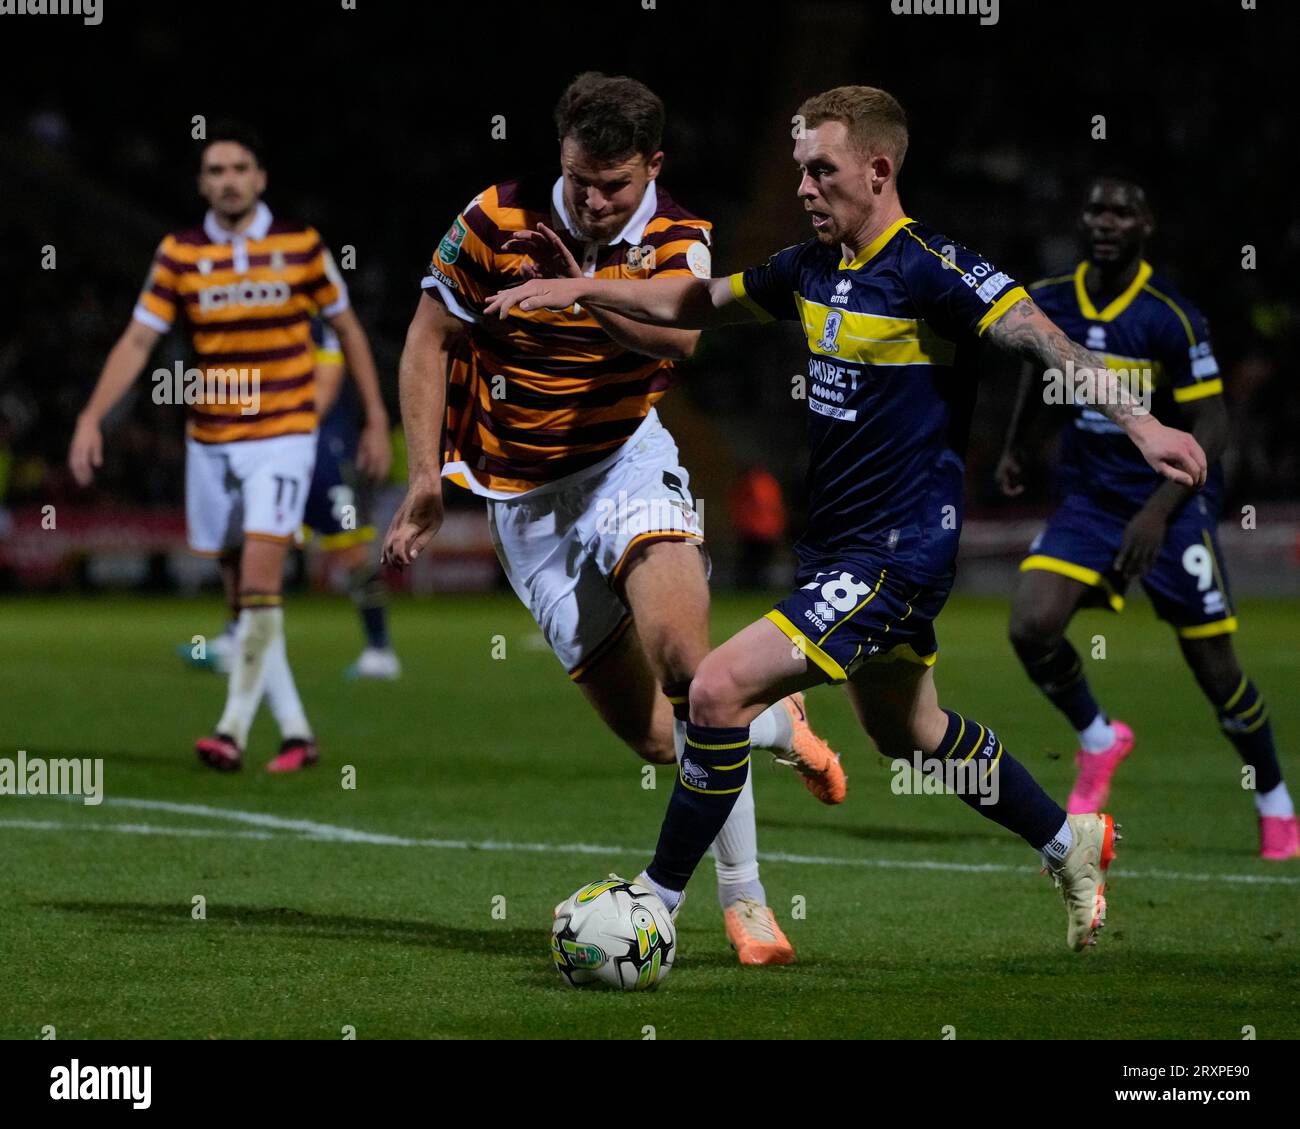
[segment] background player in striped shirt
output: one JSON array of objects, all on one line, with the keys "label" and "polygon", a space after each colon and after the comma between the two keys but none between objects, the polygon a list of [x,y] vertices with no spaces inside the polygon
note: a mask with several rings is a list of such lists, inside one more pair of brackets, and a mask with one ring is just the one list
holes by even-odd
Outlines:
[{"label": "background player in striped shirt", "polygon": [[375,472],[387,465],[388,433],[369,345],[322,239],[314,229],[274,217],[261,198],[268,183],[257,137],[241,126],[215,126],[201,149],[198,187],[210,207],[201,225],[169,234],[162,242],[130,323],[110,354],[72,438],[68,462],[77,481],[85,486],[102,460],[102,421],[142,372],[157,341],[181,318],[187,323],[202,379],[187,388],[186,512],[189,546],[194,553],[219,558],[230,612],[237,617],[238,661],[231,666],[227,703],[213,735],[196,742],[199,759],[219,770],[237,769],[263,691],[283,735],[280,750],[267,769],[291,772],[318,760],[318,747],[295,686],[285,648],[281,594],[286,550],[301,522],[315,457],[317,421],[311,319],[319,313],[333,326],[359,386],[372,390],[358,464]]},{"label": "background player in striped shirt", "polygon": [[[1080,220],[1089,255],[1069,274],[1035,283],[1029,290],[1038,304],[1074,340],[1105,355],[1110,366],[1152,374],[1152,408],[1159,417],[1187,422],[1212,463],[1205,488],[1199,493],[1154,474],[1114,422],[1090,406],[1070,405],[1058,472],[1063,502],[1029,550],[1012,608],[1010,638],[1031,679],[1072,724],[1079,736],[1078,775],[1066,807],[1071,812],[1095,811],[1106,804],[1113,773],[1134,747],[1133,730],[1101,711],[1065,632],[1076,610],[1089,604],[1121,611],[1125,585],[1139,578],[1160,617],[1173,627],[1187,664],[1218,716],[1222,730],[1254,773],[1262,858],[1283,859],[1300,855],[1300,839],[1294,807],[1281,773],[1265,701],[1239,665],[1230,637],[1238,629],[1216,531],[1223,494],[1222,456],[1229,433],[1221,376],[1202,315],[1145,262],[1144,249],[1155,222],[1144,188],[1125,178],[1103,177],[1091,183]],[[999,486],[1011,497],[1023,492],[1023,433],[1039,397],[1033,393],[1034,371],[1026,366],[998,469]]]},{"label": "background player in striped shirt", "polygon": [[[574,681],[612,731],[648,762],[672,763],[684,740],[687,687],[708,646],[708,592],[702,534],[687,473],[653,406],[671,384],[674,361],[691,356],[698,335],[690,330],[649,327],[605,311],[572,308],[493,318],[483,314],[489,295],[538,271],[632,280],[649,289],[672,279],[709,277],[711,225],[678,206],[658,182],[664,112],[661,100],[636,80],[587,73],[566,88],[555,111],[562,172],[503,182],[482,191],[455,219],[430,264],[401,362],[402,416],[409,447],[410,489],[388,532],[385,555],[399,567],[414,559],[442,524],[442,476],[485,498],[497,552],[512,585]],[[759,877],[752,786],[739,783],[729,817],[714,829],[719,896],[729,937],[744,964],[788,963],[795,955],[769,907]],[[752,740],[796,765],[820,800],[842,801],[846,784],[836,756],[808,727],[800,696],[755,715]]]},{"label": "background player in striped shirt", "polygon": [[[933,624],[951,589],[961,522],[965,445],[974,403],[980,337],[1044,366],[1094,366],[1099,360],[1064,336],[1013,280],[987,260],[904,215],[895,181],[909,141],[903,108],[888,93],[871,87],[842,87],[808,99],[798,111],[805,128],[795,144],[799,196],[811,220],[815,238],[775,254],[766,264],[726,278],[669,280],[647,287],[589,279],[533,280],[493,298],[489,313],[596,305],[649,324],[699,327],[782,318],[802,323],[809,349],[809,526],[798,544],[800,589],[709,655],[691,683],[687,752],[652,862],[642,877],[672,906],[676,903],[736,788],[748,774],[749,719],[781,696],[823,681],[844,683],[865,730],[885,755],[910,761],[915,751],[934,764],[974,765],[958,794],[972,808],[1021,836],[1042,858],[1067,902],[1067,944],[1077,951],[1091,943],[1106,914],[1103,873],[1113,853],[1114,823],[1104,814],[1066,815],[984,724],[939,706],[933,670],[938,648]],[[1205,480],[1204,455],[1191,437],[1165,427],[1125,396],[1103,408],[1160,472],[1195,487]],[[684,787],[687,757],[707,786]]]},{"label": "background player in striped shirt", "polygon": [[[388,597],[373,549],[375,530],[370,521],[371,481],[357,469],[362,413],[357,390],[345,382],[345,362],[337,335],[319,316],[312,320],[317,408],[320,419],[315,463],[299,535],[305,547],[317,549],[325,558],[324,567],[331,581],[341,573],[349,595],[358,611],[365,642],[361,655],[345,670],[348,679],[396,680],[401,675],[401,663],[391,645],[388,627]],[[200,654],[190,643],[177,644],[176,652],[189,666],[228,674],[238,625],[237,610],[221,634],[210,640]],[[370,475],[381,478],[388,466],[389,456],[377,448],[378,463],[372,463]]]}]

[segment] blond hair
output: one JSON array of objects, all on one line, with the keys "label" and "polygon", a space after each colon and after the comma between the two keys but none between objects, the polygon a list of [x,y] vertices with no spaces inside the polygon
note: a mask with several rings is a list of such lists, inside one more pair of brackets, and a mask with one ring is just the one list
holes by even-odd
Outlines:
[{"label": "blond hair", "polygon": [[901,167],[908,147],[908,134],[906,114],[897,99],[882,89],[866,86],[840,86],[810,97],[801,104],[798,111],[806,128],[814,128],[828,121],[839,121],[846,125],[851,144],[865,156],[884,153],[892,159],[896,173]]}]

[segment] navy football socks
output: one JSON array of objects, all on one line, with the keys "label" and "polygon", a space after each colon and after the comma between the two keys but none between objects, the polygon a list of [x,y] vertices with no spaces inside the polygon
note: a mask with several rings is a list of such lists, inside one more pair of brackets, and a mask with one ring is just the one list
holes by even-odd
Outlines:
[{"label": "navy football socks", "polygon": [[960,782],[970,781],[975,787],[958,787],[961,800],[981,814],[1022,837],[1036,850],[1041,850],[1051,841],[1066,821],[1066,813],[1036,782],[1025,767],[1008,754],[994,732],[981,724],[949,710],[943,710],[948,719],[947,731],[933,758],[943,761],[945,765],[972,765],[964,774],[955,777]]},{"label": "navy football socks", "polygon": [[1083,671],[1080,657],[1068,640],[1063,638],[1054,646],[1046,650],[1017,643],[1015,648],[1029,677],[1052,703],[1065,715],[1076,732],[1081,732],[1102,712],[1091,691]]},{"label": "navy football socks", "polygon": [[686,748],[679,764],[678,775],[663,823],[654,858],[645,873],[657,884],[671,891],[682,891],[730,815],[747,779],[750,758],[749,727],[709,727],[687,722]]},{"label": "navy football socks", "polygon": [[1222,703],[1215,703],[1222,730],[1236,748],[1244,763],[1256,769],[1255,789],[1260,794],[1271,792],[1283,779],[1277,756],[1266,704],[1256,687],[1243,675],[1237,688],[1231,696]]}]

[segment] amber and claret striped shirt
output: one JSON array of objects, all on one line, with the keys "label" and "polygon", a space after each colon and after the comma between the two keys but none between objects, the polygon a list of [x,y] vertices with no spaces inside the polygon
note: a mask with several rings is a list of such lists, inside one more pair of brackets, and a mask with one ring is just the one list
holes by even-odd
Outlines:
[{"label": "amber and claret striped shirt", "polygon": [[684,211],[654,180],[623,230],[607,245],[585,244],[574,231],[563,204],[562,180],[529,177],[494,185],[474,198],[440,241],[421,286],[473,328],[450,356],[443,474],[480,495],[511,498],[581,472],[613,456],[643,422],[671,383],[673,363],[627,350],[612,340],[590,313],[577,307],[562,311],[511,311],[505,321],[481,316],[484,304],[494,293],[519,283],[525,256],[501,251],[512,233],[544,223],[565,237],[588,277],[644,280],[680,276],[710,277],[711,223]]},{"label": "amber and claret striped shirt", "polygon": [[[265,203],[259,203],[253,223],[239,236],[223,230],[210,211],[201,226],[167,234],[156,253],[151,272],[133,315],[136,320],[161,333],[168,332],[181,313],[189,328],[209,394],[199,403],[189,402],[188,436],[202,443],[222,443],[312,432],[316,426],[312,316],[334,317],[348,307],[348,292],[319,234],[310,227],[274,218]],[[254,401],[236,394],[251,384],[256,390],[256,411],[250,411]]]}]

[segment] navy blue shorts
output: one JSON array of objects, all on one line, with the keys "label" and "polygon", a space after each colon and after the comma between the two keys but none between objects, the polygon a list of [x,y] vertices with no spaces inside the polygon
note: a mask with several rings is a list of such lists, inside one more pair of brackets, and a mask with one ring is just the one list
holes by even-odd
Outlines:
[{"label": "navy blue shorts", "polygon": [[370,521],[367,491],[355,469],[358,435],[354,427],[334,425],[332,413],[322,425],[318,440],[316,461],[303,520],[304,540],[312,540],[325,550],[336,549],[374,540],[375,531]]},{"label": "navy blue shorts", "polygon": [[[1237,627],[1216,530],[1218,514],[1198,496],[1192,498],[1170,524],[1163,546],[1152,570],[1140,579],[1159,617],[1176,628],[1183,638],[1201,638],[1235,631]],[[1127,518],[1102,507],[1083,494],[1069,495],[1030,547],[1029,554],[1020,566],[1021,571],[1046,570],[1080,581],[1091,589],[1084,605],[1107,607],[1117,612],[1123,610],[1125,582],[1113,566],[1123,541]]]},{"label": "navy blue shorts", "polygon": [[800,577],[803,586],[776,605],[766,617],[782,630],[833,683],[845,682],[865,661],[902,660],[930,667],[937,660],[938,646],[933,623],[949,596],[951,580],[939,585],[920,586],[894,574],[887,568],[869,567],[860,562],[817,566],[817,571]]}]

